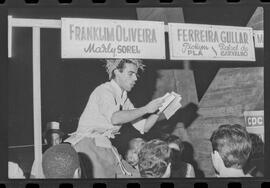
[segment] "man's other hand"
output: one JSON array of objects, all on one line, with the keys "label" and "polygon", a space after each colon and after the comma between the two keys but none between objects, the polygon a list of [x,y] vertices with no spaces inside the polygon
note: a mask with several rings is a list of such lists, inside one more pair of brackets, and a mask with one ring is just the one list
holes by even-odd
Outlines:
[{"label": "man's other hand", "polygon": [[160,98],[156,98],[158,99],[155,99],[149,102],[145,107],[145,108],[148,114],[149,113],[153,113],[157,111],[162,105],[164,101],[164,99]]}]

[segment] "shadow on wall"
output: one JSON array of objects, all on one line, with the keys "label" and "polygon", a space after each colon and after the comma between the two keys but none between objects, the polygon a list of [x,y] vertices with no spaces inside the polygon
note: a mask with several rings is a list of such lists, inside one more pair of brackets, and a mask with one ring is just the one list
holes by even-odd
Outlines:
[{"label": "shadow on wall", "polygon": [[183,161],[192,165],[194,169],[195,173],[195,177],[198,178],[204,178],[205,176],[202,170],[200,170],[197,163],[194,158],[194,151],[193,147],[189,142],[183,141],[182,143],[184,147],[183,151],[182,152],[182,156],[181,156]]},{"label": "shadow on wall", "polygon": [[199,117],[198,110],[198,105],[194,103],[190,103],[188,104],[182,108],[180,108],[172,118],[171,121],[174,121],[171,123],[178,124],[176,123],[181,122],[183,123],[185,128],[191,127],[189,126]]},{"label": "shadow on wall", "polygon": [[[173,120],[173,122],[175,127],[178,122],[182,122],[184,126],[184,130],[185,130],[190,127],[195,120],[199,117],[198,110],[198,105],[193,103],[189,103],[189,104],[179,110],[175,116]],[[185,162],[190,163],[193,167],[195,172],[195,176],[198,178],[202,178],[205,177],[205,176],[202,170],[200,170],[197,163],[194,158],[194,151],[193,147],[189,142],[185,141],[183,141],[184,148],[182,152],[182,160]]]},{"label": "shadow on wall", "polygon": [[187,129],[199,116],[198,111],[198,107],[197,105],[193,103],[190,103],[188,104],[182,108],[181,108],[168,120],[166,119],[164,115],[162,115],[163,117],[161,118],[163,119],[156,123],[156,124],[147,135],[148,140],[149,139],[152,139],[157,138],[164,134],[171,134],[175,129],[177,124],[179,123],[183,123],[184,127],[184,129]]}]

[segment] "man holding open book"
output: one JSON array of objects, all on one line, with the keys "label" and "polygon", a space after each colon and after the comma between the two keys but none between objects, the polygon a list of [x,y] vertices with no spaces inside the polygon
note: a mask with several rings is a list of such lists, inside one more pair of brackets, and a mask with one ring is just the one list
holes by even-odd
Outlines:
[{"label": "man holding open book", "polygon": [[[127,92],[131,91],[137,80],[137,73],[140,68],[142,71],[144,66],[140,60],[134,59],[112,59],[110,60],[106,60],[106,66],[110,81],[100,85],[93,91],[83,112],[80,118],[78,127],[76,132],[72,134],[66,141],[71,143],[77,151],[86,154],[92,162],[93,166],[93,178],[104,178],[127,177],[139,177],[139,175],[132,171],[132,167],[122,160],[116,148],[111,143],[110,139],[115,137],[116,134],[119,134],[119,130],[122,125],[128,126],[130,122],[134,128],[138,130],[142,134],[150,130],[158,119],[162,111],[159,111],[166,99],[158,98],[151,101],[146,105],[140,108],[135,108],[127,96]],[[144,119],[142,117],[147,114],[149,114],[148,118]]]}]

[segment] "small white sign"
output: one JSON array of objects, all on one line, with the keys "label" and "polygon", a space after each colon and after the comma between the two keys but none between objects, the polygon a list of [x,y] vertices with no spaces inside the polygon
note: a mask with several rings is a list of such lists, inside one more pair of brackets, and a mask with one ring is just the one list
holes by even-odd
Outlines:
[{"label": "small white sign", "polygon": [[262,30],[253,30],[254,38],[255,47],[258,48],[263,48],[264,46],[264,31]]},{"label": "small white sign", "polygon": [[244,114],[246,124],[248,127],[257,126],[264,126],[264,111],[245,111]]},{"label": "small white sign", "polygon": [[170,55],[170,59],[175,60],[221,60],[244,61],[255,61],[255,53],[253,39],[253,32],[252,28],[246,27],[239,27],[223,26],[211,25],[193,24],[173,23],[169,23],[169,35]]},{"label": "small white sign", "polygon": [[245,122],[247,131],[250,133],[252,133],[258,135],[264,142],[264,112],[263,110],[261,111],[245,111],[244,114]]},{"label": "small white sign", "polygon": [[165,47],[164,26],[163,22],[144,21],[124,20],[98,19],[65,18],[62,18],[61,39],[61,46],[62,44],[61,52],[62,58],[130,58],[153,59],[165,59]]}]

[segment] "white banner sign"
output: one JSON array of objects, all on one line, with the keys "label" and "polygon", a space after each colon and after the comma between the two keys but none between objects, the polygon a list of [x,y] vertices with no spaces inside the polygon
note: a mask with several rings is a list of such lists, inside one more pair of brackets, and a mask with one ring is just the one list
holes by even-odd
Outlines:
[{"label": "white banner sign", "polygon": [[62,58],[132,58],[155,59],[165,59],[165,47],[164,26],[163,22],[144,21],[124,20],[94,19],[68,18],[62,18],[61,41],[62,46],[61,51]]},{"label": "white banner sign", "polygon": [[253,30],[254,38],[255,47],[258,48],[263,48],[264,46],[264,34],[263,30]]},{"label": "white banner sign", "polygon": [[255,53],[253,39],[253,32],[252,28],[244,27],[219,26],[213,25],[189,24],[173,23],[169,23],[169,33],[170,55],[170,59],[175,60],[221,60],[244,61],[255,61]]}]

